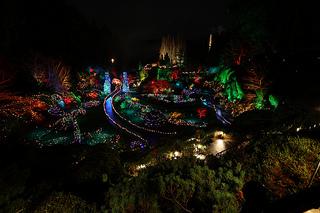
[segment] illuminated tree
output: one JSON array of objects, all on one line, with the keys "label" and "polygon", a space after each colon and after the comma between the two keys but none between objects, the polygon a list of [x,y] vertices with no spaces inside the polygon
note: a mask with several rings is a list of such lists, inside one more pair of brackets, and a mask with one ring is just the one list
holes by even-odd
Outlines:
[{"label": "illuminated tree", "polygon": [[245,90],[251,91],[262,90],[266,90],[269,83],[266,79],[264,74],[260,71],[259,71],[257,66],[253,65],[245,72],[242,78],[242,80],[244,83],[243,87],[244,87]]},{"label": "illuminated tree", "polygon": [[264,94],[262,90],[256,90],[256,98],[254,102],[257,109],[263,109],[265,105],[264,96]]},{"label": "illuminated tree", "polygon": [[129,92],[129,85],[128,76],[127,72],[123,72],[123,76],[122,74],[123,79],[121,80],[123,80],[122,87],[122,92]]},{"label": "illuminated tree", "polygon": [[110,76],[108,72],[105,72],[104,82],[103,91],[105,95],[110,94],[111,92],[111,81]]},{"label": "illuminated tree", "polygon": [[228,101],[231,101],[240,100],[244,97],[244,93],[235,75],[235,72],[230,69],[232,68],[222,68],[216,77],[215,80],[216,80],[222,85],[224,89],[224,93],[227,97]]},{"label": "illuminated tree", "polygon": [[231,77],[230,79],[231,75],[235,72],[233,71],[229,68],[224,68],[226,69],[222,69],[216,78],[216,80],[220,82],[222,85],[226,85],[231,79]]},{"label": "illuminated tree", "polygon": [[64,92],[69,91],[71,87],[71,83],[70,68],[60,61],[48,58],[42,57],[35,57],[32,64],[30,66],[34,79],[40,84],[42,84],[48,87],[53,89],[57,92]]},{"label": "illuminated tree", "polygon": [[159,58],[163,60],[167,59],[165,58],[168,57],[169,59],[171,64],[177,64],[181,65],[184,63],[184,59],[185,45],[183,41],[180,37],[166,36],[162,38],[162,41],[160,49],[160,54]]},{"label": "illuminated tree", "polygon": [[61,62],[55,61],[53,61],[49,69],[49,79],[50,85],[54,88],[59,92],[68,91],[71,87],[70,68],[65,65]]},{"label": "illuminated tree", "polygon": [[144,81],[148,76],[148,72],[144,69],[142,68],[139,72],[140,81]]},{"label": "illuminated tree", "polygon": [[278,98],[277,98],[273,95],[269,95],[269,101],[272,107],[277,108],[279,104],[279,102]]},{"label": "illuminated tree", "polygon": [[[243,75],[242,77],[243,87],[245,91],[246,95],[246,101],[250,102],[254,102],[255,105],[257,109],[261,109],[264,108],[267,100],[265,100],[265,96],[268,95],[268,88],[270,84],[270,83],[266,78],[264,72],[262,72],[263,68],[262,67],[263,65],[258,66],[257,64],[252,64],[246,71]],[[269,102],[275,109],[278,105],[275,96],[271,96],[270,98],[269,96]]]}]

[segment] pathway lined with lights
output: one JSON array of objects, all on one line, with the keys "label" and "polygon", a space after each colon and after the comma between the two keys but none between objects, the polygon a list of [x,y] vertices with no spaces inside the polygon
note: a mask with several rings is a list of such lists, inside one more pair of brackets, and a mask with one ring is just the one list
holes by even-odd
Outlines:
[{"label": "pathway lined with lights", "polygon": [[127,122],[131,125],[139,129],[150,132],[159,134],[168,135],[175,135],[178,133],[176,132],[166,132],[160,131],[153,129],[143,127],[136,124],[122,116],[115,108],[113,102],[113,98],[119,94],[120,92],[120,90],[116,92],[113,97],[111,102],[113,110],[117,115],[118,116],[123,120]]},{"label": "pathway lined with lights", "polygon": [[109,120],[116,126],[129,134],[134,136],[145,142],[147,142],[147,140],[143,138],[143,137],[123,126],[118,122],[116,121],[114,115],[113,117],[113,112],[112,110],[114,109],[113,102],[114,97],[120,92],[120,88],[118,87],[108,95],[104,100],[103,108],[104,106],[104,111]]}]

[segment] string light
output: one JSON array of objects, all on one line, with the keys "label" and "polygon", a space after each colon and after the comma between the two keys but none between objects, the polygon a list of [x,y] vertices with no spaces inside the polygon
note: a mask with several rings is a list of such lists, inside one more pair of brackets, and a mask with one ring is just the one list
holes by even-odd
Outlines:
[{"label": "string light", "polygon": [[103,103],[104,109],[104,111],[109,120],[115,125],[126,132],[138,138],[143,141],[147,142],[148,141],[139,135],[133,132],[122,126],[113,119],[111,117],[107,112],[106,109],[106,103],[109,98],[111,102],[112,105],[112,99],[116,96],[114,95],[120,91],[119,89],[119,85],[117,88],[104,99],[104,105]]},{"label": "string light", "polygon": [[[152,129],[147,128],[140,126],[125,118],[121,115],[120,114],[116,109],[114,106],[113,101],[114,100],[111,100],[111,102],[113,110],[117,115],[118,116],[122,119],[129,123],[131,125],[143,130],[148,131],[154,133],[162,134],[167,135],[174,135],[178,133],[176,132],[165,132]],[[120,93],[120,90],[114,94],[112,98],[113,99],[114,97]]]}]

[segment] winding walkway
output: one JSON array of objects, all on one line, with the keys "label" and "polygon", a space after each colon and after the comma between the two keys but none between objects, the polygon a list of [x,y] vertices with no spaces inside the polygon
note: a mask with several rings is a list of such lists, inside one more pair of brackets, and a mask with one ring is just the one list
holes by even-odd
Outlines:
[{"label": "winding walkway", "polygon": [[[117,86],[104,100],[104,111],[106,115],[113,125],[134,136],[138,138],[143,141],[148,141],[144,138],[148,138],[150,133],[153,134],[168,135],[175,135],[178,133],[176,132],[166,132],[148,128],[141,126],[138,125],[127,119],[120,114],[114,106],[113,101],[116,96],[121,92],[121,86]],[[138,134],[138,132],[140,133],[142,134]]]},{"label": "winding walkway", "polygon": [[104,100],[104,105],[103,103],[104,111],[106,115],[113,125],[117,127],[131,135],[145,142],[147,142],[147,140],[140,135],[130,130],[122,124],[121,123],[115,116],[113,112],[114,112],[113,100],[116,95],[121,92],[121,87],[116,87],[116,89],[111,92]]},{"label": "winding walkway", "polygon": [[[130,124],[132,126],[144,131],[153,133],[157,134],[170,135],[176,135],[177,133],[176,131],[172,132],[166,132],[157,130],[144,127],[138,125],[127,119],[120,114],[115,108],[113,104],[112,105],[113,110],[117,115],[117,116],[121,118],[123,120]],[[116,96],[119,92],[114,95]]]}]

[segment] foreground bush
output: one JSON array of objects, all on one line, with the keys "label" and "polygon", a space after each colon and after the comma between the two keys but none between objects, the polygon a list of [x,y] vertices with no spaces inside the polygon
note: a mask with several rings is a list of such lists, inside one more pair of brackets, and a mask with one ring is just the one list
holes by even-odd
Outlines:
[{"label": "foreground bush", "polygon": [[[265,181],[267,186],[278,195],[281,197],[284,195],[294,193],[301,189],[305,189],[309,182],[316,167],[317,163],[320,159],[319,153],[320,151],[320,144],[316,141],[312,139],[306,138],[293,137],[289,137],[286,143],[278,144],[271,144],[267,149],[266,155],[262,165],[262,169],[270,172],[266,172]],[[319,183],[320,179],[319,175],[314,181]]]},{"label": "foreground bush", "polygon": [[146,170],[136,177],[124,179],[122,183],[112,188],[108,193],[108,198],[109,208],[114,212],[213,212],[238,212],[240,208],[239,201],[236,197],[241,191],[244,181],[244,173],[240,171],[241,167],[238,165],[231,165],[231,163],[216,170],[212,170],[205,166],[200,165],[192,160],[184,159],[169,161],[162,163],[155,167]]},{"label": "foreground bush", "polygon": [[90,213],[97,212],[95,206],[91,204],[89,204],[84,200],[76,196],[69,193],[64,193],[60,192],[58,193],[54,193],[39,205],[39,207],[33,212],[38,213],[48,212],[53,213],[62,213],[60,212],[68,213],[72,213],[77,212],[82,213]]},{"label": "foreground bush", "polygon": [[[276,197],[283,197],[297,192],[306,188],[316,168],[317,164],[320,159],[320,143],[316,140],[308,138],[277,136],[268,136],[254,142],[253,146],[246,150],[241,159],[243,167],[249,179],[253,179],[265,184],[265,186],[271,190]],[[318,175],[314,181],[315,184],[320,182],[320,176]]]}]

